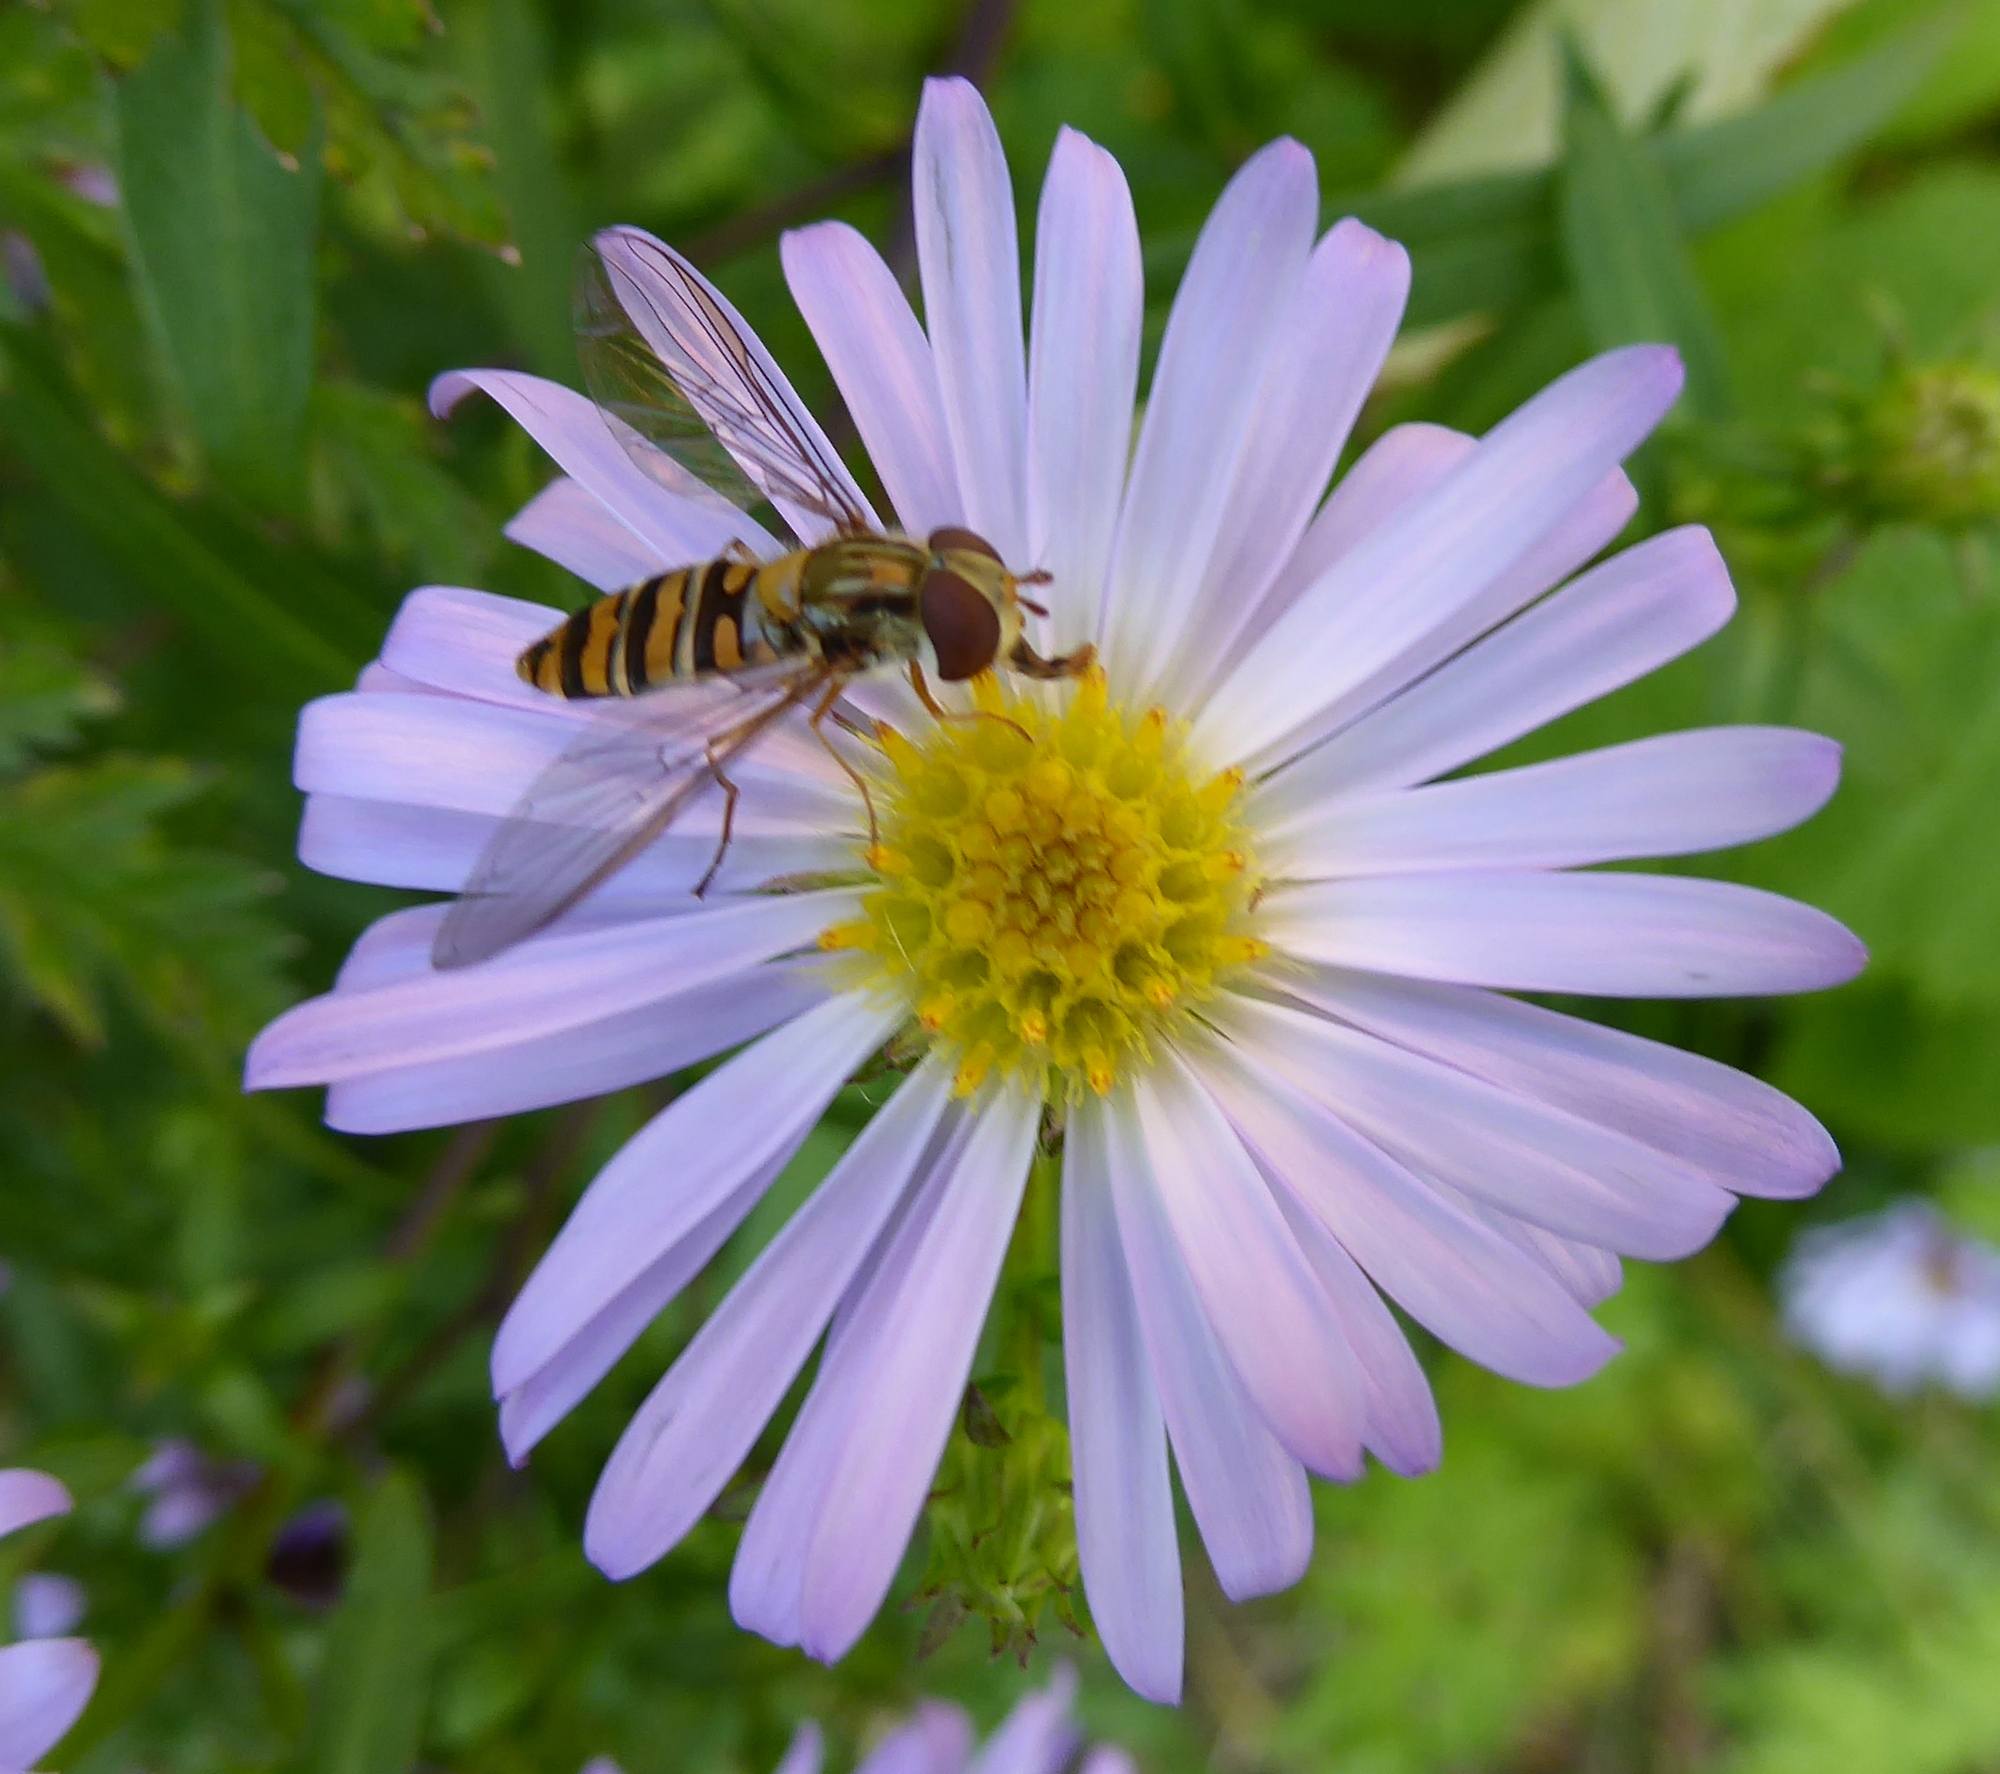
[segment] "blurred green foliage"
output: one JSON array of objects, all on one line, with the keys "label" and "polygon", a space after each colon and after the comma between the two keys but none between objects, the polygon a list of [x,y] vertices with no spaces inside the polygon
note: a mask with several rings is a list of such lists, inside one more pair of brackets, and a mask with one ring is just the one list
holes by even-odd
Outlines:
[{"label": "blurred green foliage", "polygon": [[[429,1769],[546,1774],[610,1752],[632,1773],[763,1770],[808,1713],[847,1745],[923,1691],[997,1718],[1021,1681],[1012,1652],[1081,1663],[1087,1716],[1158,1768],[1963,1774],[2000,1765],[2000,1532],[1994,1415],[1930,1397],[1893,1406],[1786,1348],[1767,1282],[1798,1227],[1913,1189],[2000,1231],[2000,616],[1993,516],[1890,502],[1898,375],[1941,363],[2000,369],[2000,12],[1935,0],[1760,8],[1756,68],[1732,63],[1731,8],[1686,8],[1660,66],[1597,65],[1652,6],[1326,0],[852,0],[50,0],[0,9],[0,1257],[0,1452],[68,1478],[83,1505],[34,1555],[86,1582],[106,1680],[59,1764],[75,1773]],[[837,1672],[735,1633],[722,1602],[737,1526],[727,1505],[658,1571],[613,1588],[582,1560],[578,1526],[598,1462],[660,1366],[868,1113],[867,1086],[849,1092],[747,1229],[523,1474],[500,1460],[483,1373],[491,1324],[580,1185],[658,1099],[657,1090],[447,1135],[352,1143],[324,1132],[309,1101],[241,1098],[237,1056],[262,1017],[329,978],[346,942],[388,899],[295,868],[287,735],[299,700],[350,680],[410,584],[451,580],[564,602],[577,588],[498,534],[546,472],[524,440],[489,418],[436,428],[418,398],[437,369],[497,360],[570,377],[566,286],[582,233],[615,218],[651,226],[710,266],[816,402],[831,388],[782,289],[776,235],[824,212],[848,216],[909,265],[901,157],[922,75],[952,66],[981,79],[1011,150],[1025,215],[1057,124],[1073,121],[1124,160],[1146,235],[1151,340],[1198,222],[1242,154],[1282,130],[1312,147],[1331,198],[1412,244],[1417,326],[1364,429],[1415,416],[1478,429],[1596,345],[1672,335],[1698,370],[1688,403],[1643,461],[1644,525],[1713,522],[1738,573],[1743,615],[1697,656],[1522,745],[1522,757],[1718,719],[1799,720],[1846,743],[1844,789],[1806,830],[1715,866],[1837,911],[1875,952],[1862,984],[1816,1000],[1630,1012],[1637,1025],[1770,1075],[1830,1121],[1849,1168],[1813,1207],[1746,1207],[1713,1251],[1673,1272],[1636,1271],[1604,1314],[1629,1352],[1573,1394],[1532,1394],[1430,1351],[1448,1432],[1440,1474],[1321,1493],[1322,1558],[1296,1593],[1231,1611],[1191,1558],[1190,1701],[1177,1715],[1136,1702],[1068,1630],[1061,1526],[1026,1505],[1066,1468],[1046,1253],[1019,1245],[933,1522],[883,1620]],[[128,1473],[169,1432],[260,1469],[250,1496],[178,1552],[142,1546]],[[329,1616],[269,1580],[271,1545],[301,1504],[336,1496],[355,1520],[345,1598]],[[1453,141],[1451,184],[1394,177],[1457,96],[1502,90],[1557,161]],[[1566,74],[1514,72],[1526,17],[1578,29]]]}]

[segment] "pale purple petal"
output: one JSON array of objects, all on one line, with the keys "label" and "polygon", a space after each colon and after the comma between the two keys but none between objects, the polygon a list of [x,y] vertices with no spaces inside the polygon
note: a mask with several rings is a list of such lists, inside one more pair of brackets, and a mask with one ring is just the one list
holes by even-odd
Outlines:
[{"label": "pale purple petal", "polygon": [[1237,464],[1246,445],[1280,322],[1295,298],[1311,244],[1317,205],[1312,156],[1299,143],[1285,138],[1261,149],[1234,175],[1203,227],[1171,310],[1159,353],[1117,532],[1100,640],[1111,679],[1137,695],[1166,661],[1196,603],[1222,530]]},{"label": "pale purple petal", "polygon": [[1040,1118],[1040,1097],[1012,1084],[1000,1088],[977,1111],[976,1126],[936,1209],[909,1242],[907,1262],[886,1261],[874,1279],[847,1335],[830,1346],[816,1387],[839,1399],[843,1429],[820,1476],[820,1497],[801,1590],[801,1648],[828,1663],[850,1650],[882,1603],[923,1504],[961,1401],[976,1345],[1025,1185]]},{"label": "pale purple petal", "polygon": [[1309,727],[1328,706],[1462,610],[1561,522],[1651,430],[1679,392],[1683,374],[1678,356],[1667,347],[1634,346],[1609,353],[1560,378],[1487,434],[1459,466],[1342,557],[1277,620],[1243,659],[1196,723],[1194,742],[1206,756],[1247,762],[1283,756],[1287,737]]},{"label": "pale purple petal", "polygon": [[1415,498],[1437,484],[1472,452],[1476,440],[1463,433],[1424,421],[1397,425],[1378,438],[1340,477],[1263,596],[1248,628],[1227,651],[1231,664],[1263,630],[1338,560],[1369,534],[1389,522]]},{"label": "pale purple petal", "polygon": [[1503,1212],[1460,1191],[1438,1184],[1463,1210],[1485,1222],[1545,1267],[1570,1296],[1588,1310],[1614,1294],[1622,1283],[1621,1259],[1597,1246],[1565,1238]]},{"label": "pale purple petal", "polygon": [[1709,997],[1810,991],[1843,983],[1861,970],[1866,951],[1838,922],[1810,906],[1734,883],[1651,874],[1466,871],[1455,874],[1371,877],[1284,889],[1268,898],[1267,933],[1274,945],[1302,958],[1376,972],[1508,989],[1641,997]]},{"label": "pale purple petal", "polygon": [[140,1539],[148,1546],[161,1550],[173,1549],[196,1537],[217,1520],[232,1500],[226,1492],[202,1483],[185,1483],[164,1489],[143,1512],[138,1530]]},{"label": "pale purple petal", "polygon": [[1677,856],[1727,848],[1788,829],[1820,810],[1840,776],[1840,747],[1832,740],[1796,729],[1744,726],[1712,728],[1654,736],[1562,759],[1414,788],[1367,792],[1335,798],[1288,826],[1265,847],[1274,872],[1303,879],[1475,868],[1558,868],[1643,857]]},{"label": "pale purple petal", "polygon": [[859,902],[853,891],[833,891],[738,900],[709,910],[530,939],[476,967],[452,969],[377,987],[340,991],[300,1004],[278,1018],[257,1037],[246,1060],[246,1087],[256,1089],[338,1081],[405,1065],[461,1058],[593,1023],[665,997],[730,979],[777,955],[811,944],[821,930],[852,915]]},{"label": "pale purple petal", "polygon": [[375,1134],[466,1123],[595,1097],[667,1075],[761,1034],[820,1003],[831,991],[831,982],[817,966],[769,966],[558,1032],[459,1058],[405,1065],[340,1082],[327,1092],[325,1123],[344,1132]]},{"label": "pale purple petal", "polygon": [[68,1513],[74,1506],[70,1493],[60,1481],[45,1472],[26,1468],[0,1469],[0,1538],[38,1522]]},{"label": "pale purple petal", "polygon": [[1703,1056],[1531,1004],[1469,988],[1389,979],[1348,971],[1285,976],[1285,989],[1332,1014],[1390,1040],[1674,1154],[1739,1194],[1795,1197],[1815,1192],[1839,1167],[1839,1153],[1824,1129],[1805,1109],[1762,1081]]},{"label": "pale purple petal", "polygon": [[1236,1125],[1261,1160],[1324,1225],[1377,1285],[1442,1342],[1509,1378],[1537,1386],[1571,1385],[1595,1373],[1619,1347],[1537,1261],[1425,1184],[1278,1073],[1269,1050],[1220,1048],[1204,1057],[1204,1072]]},{"label": "pale purple petal", "polygon": [[84,1709],[98,1680],[100,1657],[83,1639],[39,1639],[0,1649],[0,1769],[12,1771],[32,1768],[66,1735]]},{"label": "pale purple petal", "polygon": [[[802,505],[787,489],[798,482],[827,483],[875,530],[882,526],[848,469],[762,342],[721,292],[677,250],[641,229],[620,225],[599,232],[592,241],[614,296],[685,398],[731,452],[750,481],[769,496],[772,505],[802,542],[813,543],[832,535],[836,525],[820,508]],[[779,415],[746,417],[736,392],[744,382],[735,360],[738,349],[748,353],[762,377],[760,399],[782,409]],[[714,321],[688,298],[680,278],[693,282],[734,330],[734,341],[717,337]],[[791,482],[773,476],[765,465],[771,458],[803,453],[811,465],[792,470]],[[754,552],[770,556],[780,549],[756,547],[756,538],[744,536]],[[769,437],[782,424],[782,439]]]},{"label": "pale purple petal", "polygon": [[1062,1191],[1062,1301],[1075,1519],[1081,1574],[1094,1626],[1112,1664],[1135,1692],[1164,1705],[1180,1699],[1183,1663],[1182,1583],[1162,1409],[1151,1371],[1118,1231],[1101,1108],[1086,1102],[1071,1114],[1065,1139]]},{"label": "pale purple petal", "polygon": [[1136,1107],[1151,1164],[1154,1189],[1219,1343],[1275,1435],[1311,1471],[1348,1480],[1360,1475],[1363,1406],[1352,1352],[1263,1177],[1197,1076],[1173,1050],[1161,1049],[1153,1069],[1134,1081]]},{"label": "pale purple petal", "polygon": [[688,562],[667,558],[645,545],[581,484],[564,475],[552,482],[525,505],[503,529],[508,539],[544,556],[604,593],[639,583],[658,572]]},{"label": "pale purple petal", "polygon": [[384,693],[429,695],[438,693],[430,686],[417,683],[372,661],[357,673],[354,686],[357,691],[377,694]]},{"label": "pale purple petal", "polygon": [[1442,1455],[1442,1428],[1433,1396],[1422,1367],[1384,1301],[1354,1261],[1314,1215],[1283,1190],[1279,1198],[1290,1227],[1324,1289],[1360,1370],[1365,1413],[1364,1443],[1386,1467],[1404,1476],[1417,1476],[1436,1469]]},{"label": "pale purple petal", "polygon": [[1277,1058],[1287,1075],[1418,1175],[1435,1178],[1514,1216],[1609,1249],[1657,1259],[1679,1258],[1707,1243],[1736,1199],[1697,1168],[1647,1145],[1310,1011],[1234,998],[1216,1017],[1224,1033]]},{"label": "pale purple petal", "polygon": [[825,222],[784,235],[780,254],[791,293],[817,342],[905,532],[923,539],[938,525],[961,522],[964,508],[955,478],[931,348],[895,276],[872,245],[845,223]]},{"label": "pale purple petal", "polygon": [[429,394],[433,412],[446,417],[467,394],[476,390],[495,400],[573,480],[607,509],[630,532],[645,552],[676,563],[709,560],[739,540],[761,555],[775,555],[781,549],[768,531],[696,481],[694,477],[597,408],[588,398],[554,382],[520,372],[482,369],[449,371],[434,380]]},{"label": "pale purple petal", "polygon": [[602,1303],[634,1280],[750,1177],[795,1150],[854,1068],[904,1020],[904,1007],[849,993],[832,999],[763,1038],[703,1079],[638,1132],[594,1180],[513,1304],[494,1339],[493,1378],[496,1395],[516,1389],[544,1365],[590,1320]]},{"label": "pale purple petal", "polygon": [[[1022,1699],[986,1741],[965,1774],[1064,1774],[1081,1744],[1081,1734],[1071,1715],[1077,1687],[1074,1670],[1064,1665],[1045,1688]],[[957,1774],[957,1770],[945,1770],[942,1774]]]},{"label": "pale purple petal", "polygon": [[605,1302],[587,1324],[531,1376],[499,1398],[499,1430],[510,1464],[520,1468],[541,1439],[570,1413],[732,1235],[789,1162],[789,1155],[772,1159],[655,1260],[649,1268]]},{"label": "pale purple petal", "polygon": [[[818,1525],[822,1480],[846,1434],[848,1405],[845,1390],[816,1385],[810,1390],[752,1507],[730,1574],[730,1606],[737,1623],[782,1645],[799,1645],[803,1631],[801,1612],[805,1570]],[[939,1142],[915,1181],[905,1190],[855,1272],[836,1309],[819,1358],[822,1377],[847,1341],[881,1274],[905,1275],[914,1249],[953,1182],[975,1126],[977,1115],[956,1103],[946,1111]]]},{"label": "pale purple petal", "polygon": [[1129,190],[1115,158],[1067,127],[1059,133],[1043,186],[1037,228],[1029,372],[1028,458],[1028,565],[1050,572],[1051,643],[1059,652],[1095,637],[1129,454],[1143,315],[1143,281],[1138,233]]},{"label": "pale purple petal", "polygon": [[[294,764],[294,782],[304,791],[502,816],[511,815],[527,787],[584,729],[584,719],[552,697],[535,706],[508,707],[453,696],[346,693],[317,699],[301,712]],[[732,762],[731,773],[744,792],[737,825],[748,831],[834,831],[859,827],[862,810],[846,778],[811,737],[775,730],[749,756]],[[676,820],[676,830],[718,830],[722,798],[718,792],[699,799]]]},{"label": "pale purple petal", "polygon": [[1200,1303],[1150,1173],[1151,1161],[1133,1093],[1128,1087],[1115,1093],[1095,1112],[1103,1117],[1104,1151],[1131,1285],[1184,1490],[1222,1590],[1235,1601],[1275,1592],[1297,1582],[1312,1557],[1313,1521],[1305,1468],[1280,1445],[1226,1358]]},{"label": "pale purple petal", "polygon": [[1279,820],[1338,792],[1404,786],[1442,775],[1660,667],[1712,635],[1728,621],[1736,602],[1726,569],[1707,531],[1689,526],[1643,541],[1591,570],[1279,772],[1258,796],[1259,812]]},{"label": "pale purple petal", "polygon": [[73,1578],[56,1573],[28,1572],[17,1581],[12,1598],[15,1636],[21,1639],[51,1639],[67,1636],[81,1623],[86,1611],[87,1597],[83,1585]]},{"label": "pale purple petal", "polygon": [[560,702],[524,683],[516,671],[517,656],[564,620],[564,612],[541,604],[465,588],[428,586],[412,591],[402,603],[384,641],[379,664],[401,677],[458,695],[582,719],[582,711],[565,709]]},{"label": "pale purple petal", "polygon": [[1088,1752],[1077,1770],[1077,1774],[1139,1774],[1138,1765],[1128,1753],[1114,1746],[1100,1745],[1094,1747]]},{"label": "pale purple petal", "polygon": [[974,1733],[970,1721],[960,1708],[933,1701],[919,1704],[913,1717],[886,1736],[856,1768],[856,1774],[963,1774],[974,1747]]},{"label": "pale purple petal", "polygon": [[953,78],[926,81],[912,148],[912,202],[926,319],[963,508],[959,518],[991,543],[1009,564],[1022,563],[1027,553],[1025,464],[1027,428],[1026,371],[1014,202],[1004,151],[983,100],[969,81]]},{"label": "pale purple petal", "polygon": [[1239,462],[1210,567],[1203,622],[1190,628],[1167,694],[1189,702],[1216,679],[1219,662],[1262,615],[1263,599],[1297,547],[1393,340],[1409,290],[1410,265],[1405,249],[1351,218],[1338,223],[1316,245],[1267,365],[1247,446]]},{"label": "pale purple petal", "polygon": [[428,974],[432,968],[431,956],[437,934],[450,908],[446,904],[435,903],[405,908],[385,915],[367,926],[353,943],[336,976],[333,991],[360,990]]},{"label": "pale purple petal", "polygon": [[847,1152],[712,1314],[633,1418],[607,1464],[590,1505],[584,1543],[590,1558],[615,1579],[631,1575],[660,1558],[695,1524],[742,1462],[799,1372],[839,1298],[932,1147],[950,1090],[952,1067],[932,1055],[872,1119]]},{"label": "pale purple petal", "polygon": [[[703,901],[692,894],[714,863],[718,841],[711,812],[699,806],[627,864],[564,918],[569,925],[612,907],[631,917],[684,914],[780,879],[842,872],[853,867],[856,849],[853,836],[804,836],[804,822],[770,821],[792,827],[785,831],[756,831],[747,791],[739,820]],[[308,795],[299,836],[299,861],[319,873],[379,885],[447,892],[462,890],[499,828],[499,816],[328,794]]]},{"label": "pale purple petal", "polygon": [[1569,578],[1603,550],[1628,523],[1639,503],[1636,488],[1622,471],[1614,470],[1593,486],[1509,566],[1441,620],[1415,634],[1398,652],[1299,728],[1282,749],[1288,755],[1309,748],[1404,691],[1432,669]]}]

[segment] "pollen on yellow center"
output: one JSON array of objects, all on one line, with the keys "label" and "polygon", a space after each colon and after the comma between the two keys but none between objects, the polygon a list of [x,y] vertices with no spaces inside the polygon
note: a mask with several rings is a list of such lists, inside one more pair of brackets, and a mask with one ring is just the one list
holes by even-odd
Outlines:
[{"label": "pollen on yellow center", "polygon": [[1265,952],[1250,929],[1255,870],[1237,816],[1242,781],[1238,773],[1202,774],[1185,757],[1182,731],[1157,708],[1135,714],[1110,703],[1101,671],[1081,678],[1059,709],[1010,695],[990,677],[974,684],[979,716],[937,723],[918,741],[885,727],[878,734],[891,771],[876,797],[880,836],[864,858],[874,877],[857,921],[824,932],[822,946],[865,954],[883,984],[906,995],[919,1030],[957,1055],[957,1088],[967,1094],[994,1073],[1042,1071],[1057,1094],[1110,1090],[1120,1074],[1148,1063],[1156,1036],[1212,994],[1220,977]]}]

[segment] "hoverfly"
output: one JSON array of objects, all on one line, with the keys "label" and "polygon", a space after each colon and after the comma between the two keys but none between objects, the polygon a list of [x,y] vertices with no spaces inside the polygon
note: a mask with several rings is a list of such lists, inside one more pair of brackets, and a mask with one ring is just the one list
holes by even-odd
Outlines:
[{"label": "hoverfly", "polygon": [[695,892],[700,895],[722,863],[738,795],[727,766],[796,711],[860,789],[874,821],[866,782],[823,733],[853,677],[902,665],[927,710],[948,719],[925,682],[926,662],[947,683],[1002,665],[1037,679],[1076,676],[1091,662],[1089,646],[1051,660],[1036,653],[1024,636],[1023,609],[1047,614],[1018,590],[1047,576],[1011,573],[992,545],[966,527],[942,527],[922,541],[882,529],[867,511],[828,442],[720,294],[672,249],[641,231],[619,228],[598,236],[586,254],[577,303],[577,343],[589,394],[630,460],[680,496],[775,511],[795,546],[764,560],[740,539],[722,557],[674,569],[599,598],[528,647],[516,662],[523,680],[556,698],[601,700],[602,712],[533,782],[479,859],[434,941],[433,964],[446,969],[487,959],[547,927],[640,853],[711,785],[725,793],[718,849]]}]

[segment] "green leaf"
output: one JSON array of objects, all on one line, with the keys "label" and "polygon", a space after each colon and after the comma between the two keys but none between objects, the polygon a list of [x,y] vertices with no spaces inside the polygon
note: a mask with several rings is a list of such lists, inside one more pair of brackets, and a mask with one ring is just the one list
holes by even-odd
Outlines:
[{"label": "green leaf", "polygon": [[1512,23],[1455,94],[1429,119],[1399,170],[1398,181],[1431,180],[1506,166],[1530,166],[1550,158],[1560,140],[1564,98],[1558,44],[1573,33],[1605,82],[1617,116],[1633,121],[1668,104],[1704,121],[1754,104],[1821,25],[1853,0],[1672,0],[1668,5],[1647,5],[1637,18],[1633,0],[1539,0],[1517,11]]},{"label": "green leaf", "polygon": [[1682,224],[1696,232],[1755,208],[1825,169],[1876,134],[1920,86],[1954,39],[1960,21],[1947,10],[1889,38],[1865,54],[1796,83],[1754,110],[1714,124],[1665,136],[1657,146]]},{"label": "green leaf", "polygon": [[1926,530],[1904,527],[1876,532],[1839,578],[1782,606],[1803,687],[1795,711],[1802,724],[1842,742],[1846,752],[1842,788],[1822,815],[1759,853],[1759,884],[1812,899],[1849,924],[1871,949],[1870,982],[1908,991],[1925,1005],[1949,1013],[2000,1014],[2000,954],[1992,886],[2000,860],[2000,828],[1993,815],[1995,785],[2000,782],[2000,703],[1992,692],[2000,666],[2000,604],[1967,594],[1948,541]]},{"label": "green leaf", "polygon": [[354,1561],[332,1629],[302,1765],[309,1774],[389,1774],[412,1767],[419,1749],[433,1647],[429,1611],[432,1553],[431,1530],[421,1488],[406,1474],[393,1473],[380,1484],[361,1511],[354,1535]]},{"label": "green leaf", "polygon": [[[249,579],[192,529],[182,511],[140,478],[114,449],[74,412],[47,378],[32,344],[20,335],[0,330],[0,436],[45,487],[65,518],[89,534],[130,578],[139,612],[170,612],[204,640],[212,660],[225,662],[266,695],[322,692],[347,682],[379,634],[380,620],[340,582],[316,586],[299,607],[312,613],[310,624],[280,600],[280,557],[260,549],[273,562],[269,581]],[[294,577],[307,566],[294,548],[288,556]]]},{"label": "green leaf", "polygon": [[[1669,132],[1651,144],[1681,227],[1694,235],[1751,210],[1820,172],[1869,139],[1913,92],[1951,39],[1948,23],[1933,19],[1911,28],[1847,63],[1799,82],[1752,111],[1718,123]],[[1350,194],[1327,205],[1327,220],[1351,214],[1401,241],[1413,254],[1414,277],[1408,325],[1433,325],[1468,313],[1507,311],[1559,289],[1564,275],[1557,216],[1558,172],[1540,170],[1487,176],[1406,190]],[[1194,236],[1156,241],[1147,261],[1149,282],[1184,260]]]},{"label": "green leaf", "polygon": [[1720,336],[1685,252],[1671,194],[1651,145],[1627,134],[1610,109],[1604,91],[1571,38],[1563,39],[1565,109],[1563,122],[1566,156],[1558,186],[1563,252],[1592,343],[1599,348],[1650,341],[1668,341],[1680,347],[1686,369],[1690,410],[1703,418],[1724,418],[1732,405]]},{"label": "green leaf", "polygon": [[105,1033],[104,995],[112,985],[160,1024],[196,1027],[214,1038],[239,1039],[282,996],[278,967],[288,943],[262,909],[272,880],[232,859],[181,848],[162,835],[161,820],[199,791],[199,780],[178,760],[107,757],[83,764],[47,768],[0,787],[0,950],[15,981],[81,1045],[98,1045]]},{"label": "green leaf", "polygon": [[298,485],[306,404],[313,363],[313,255],[321,173],[316,142],[289,167],[266,146],[229,98],[227,55],[217,0],[192,7],[182,34],[162,40],[147,63],[117,84],[113,99],[119,179],[132,232],[135,268],[195,435],[215,472],[249,497],[269,506],[286,506]]},{"label": "green leaf", "polygon": [[454,13],[455,46],[469,86],[478,95],[493,157],[493,181],[507,208],[513,253],[484,267],[485,280],[509,316],[515,338],[541,373],[560,379],[572,376],[575,361],[570,308],[577,243],[581,236],[548,106],[524,101],[522,95],[542,93],[550,84],[545,26],[528,0],[467,0]]},{"label": "green leaf", "polygon": [[[303,159],[324,107],[326,169],[349,191],[352,207],[387,233],[417,237],[436,232],[497,249],[506,235],[488,152],[473,136],[476,113],[466,92],[447,70],[431,64],[446,26],[427,0],[230,0],[230,20],[242,62],[241,95],[271,139]],[[514,92],[502,104],[533,102]]]},{"label": "green leaf", "polygon": [[17,640],[0,653],[0,777],[20,767],[33,753],[61,748],[73,742],[84,720],[113,712],[119,702],[114,688],[56,647]]},{"label": "green leaf", "polygon": [[2000,1050],[2000,1017],[1991,1011],[1940,1011],[1920,1004],[1907,994],[1865,981],[1841,991],[1805,1000],[1785,1009],[1787,1031],[1770,1072],[1772,1082],[1793,1097],[1822,1109],[1843,1141],[1858,1139],[1916,1155],[2000,1142],[2000,1093],[1994,1089],[1994,1053]]}]

